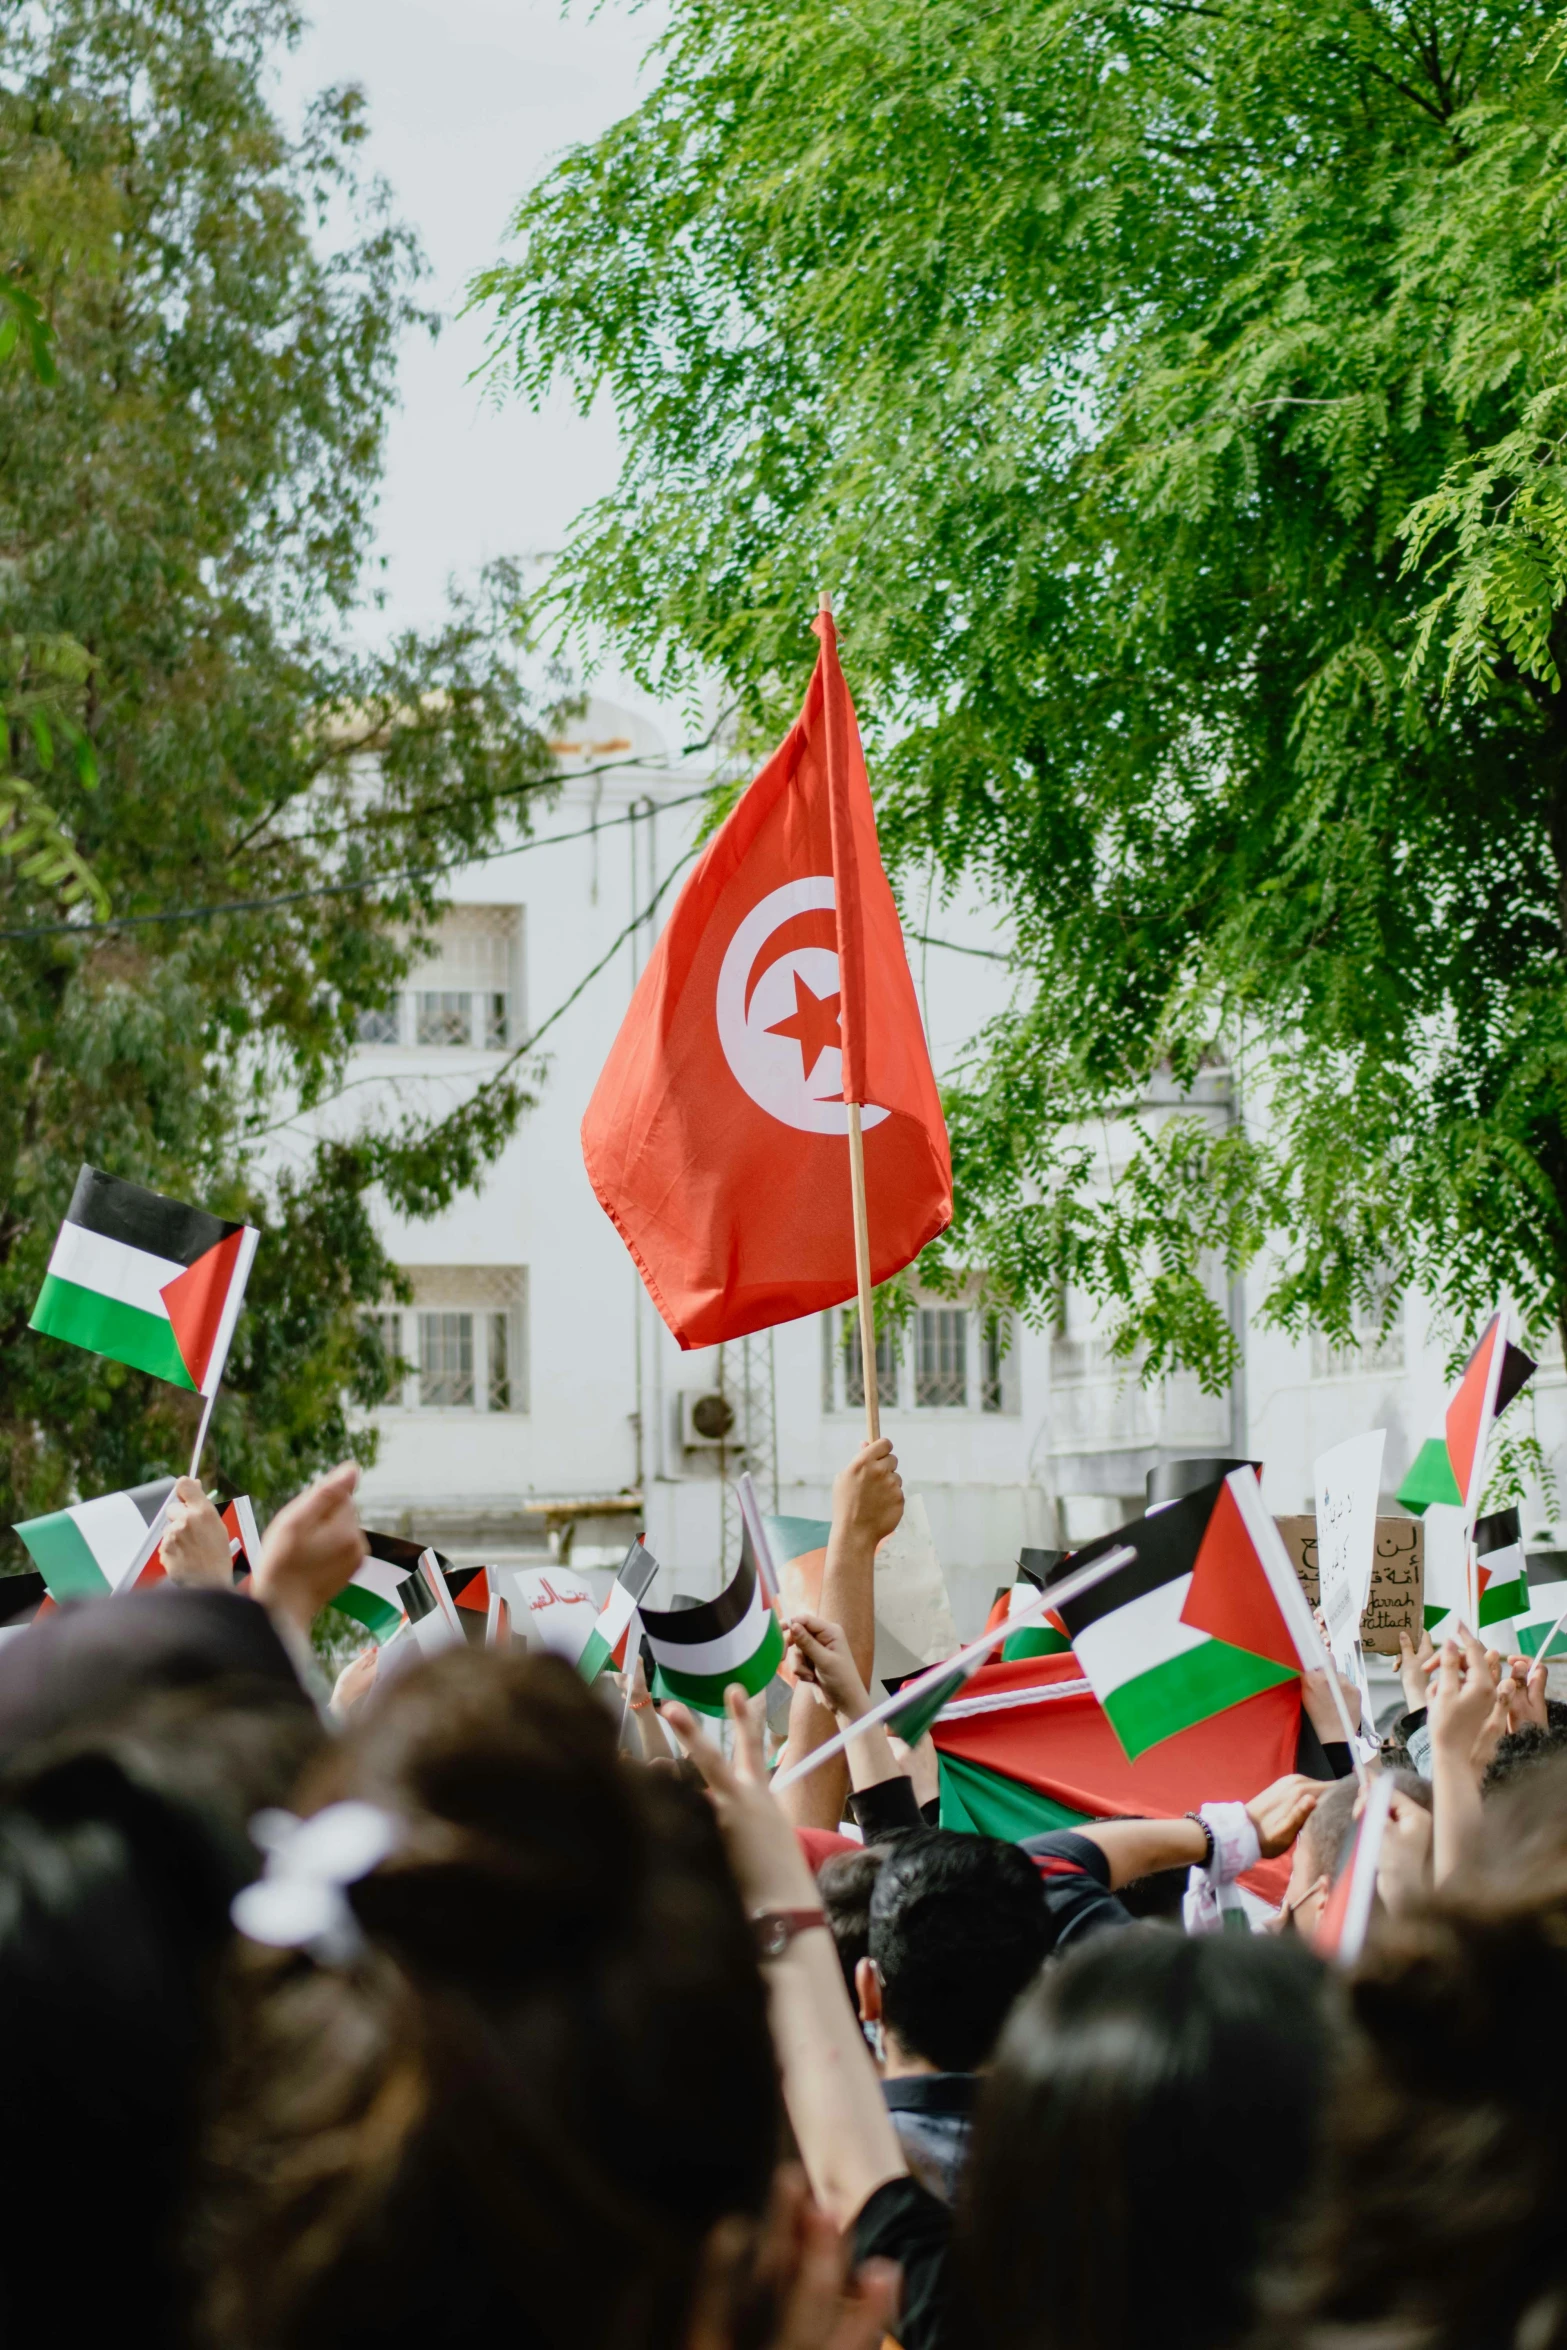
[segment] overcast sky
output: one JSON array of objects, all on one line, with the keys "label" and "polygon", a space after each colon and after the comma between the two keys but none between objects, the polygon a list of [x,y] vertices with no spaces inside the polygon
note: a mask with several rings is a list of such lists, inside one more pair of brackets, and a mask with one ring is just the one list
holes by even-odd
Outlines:
[{"label": "overcast sky", "polygon": [[[433,268],[423,298],[450,320],[437,343],[411,336],[402,355],[400,412],[392,422],[379,526],[389,624],[431,625],[440,616],[448,576],[471,577],[492,555],[540,555],[558,547],[572,516],[616,478],[616,439],[609,414],[580,419],[561,401],[539,417],[516,398],[497,408],[468,378],[484,352],[484,322],[459,316],[469,276],[500,253],[511,207],[563,148],[596,135],[638,102],[640,63],[660,21],[657,6],[637,10],[609,0],[592,13],[586,0],[565,11],[558,0],[316,0],[313,27],[283,75],[286,103],[327,82],[359,81],[369,97],[371,164],[392,183],[402,215],[417,228]],[[632,690],[608,667],[595,689],[623,700]]]}]

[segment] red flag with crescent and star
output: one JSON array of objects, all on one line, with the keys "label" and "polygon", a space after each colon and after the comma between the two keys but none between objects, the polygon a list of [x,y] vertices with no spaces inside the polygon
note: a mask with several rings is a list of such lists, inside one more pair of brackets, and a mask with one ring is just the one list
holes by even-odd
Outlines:
[{"label": "red flag with crescent and star", "polygon": [[683,1348],[700,1348],[842,1303],[856,1293],[846,1101],[861,1103],[873,1280],[890,1279],[951,1221],[951,1170],[947,1136],[895,903],[882,865],[864,756],[829,613],[815,623],[821,649],[800,717],[702,854],[643,973],[582,1122],[588,1179],[629,1249],[656,1307]]}]

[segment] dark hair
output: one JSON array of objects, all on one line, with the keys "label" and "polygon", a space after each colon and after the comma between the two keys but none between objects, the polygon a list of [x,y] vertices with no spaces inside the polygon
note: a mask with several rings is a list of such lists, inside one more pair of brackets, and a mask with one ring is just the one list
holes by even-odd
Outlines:
[{"label": "dark hair", "polygon": [[1248,2322],[1257,2263],[1307,2181],[1329,2055],[1322,1967],[1303,1946],[1271,1938],[1217,1935],[1187,1939],[1152,1924],[1098,1937],[1045,1975],[1013,2013],[980,2101],[957,2229],[974,2341],[999,2350],[1199,2350],[1231,2340]]},{"label": "dark hair", "polygon": [[1482,1793],[1487,1797],[1544,1763],[1567,1751],[1567,1728],[1526,1723],[1516,1730],[1503,1735],[1483,1776]]},{"label": "dark hair", "polygon": [[0,2338],[9,2343],[98,2340],[121,2331],[131,2311],[139,2336],[162,2344],[186,2336],[182,2246],[198,2142],[202,2080],[213,2056],[213,1992],[233,1894],[251,1871],[242,1842],[211,1833],[195,1811],[142,1786],[110,1750],[67,1755],[8,1787],[0,1807],[0,2066],[7,2134],[33,2185],[0,2271]]},{"label": "dark hair", "polygon": [[[1567,2307],[1567,2146],[1560,2123],[1567,2092],[1567,2041],[1549,2022],[1567,2008],[1567,1759],[1557,1757],[1519,1776],[1487,1805],[1485,1843],[1419,1913],[1379,1921],[1351,1985],[1355,2030],[1342,2098],[1336,2101],[1324,2194],[1298,2278],[1281,2300],[1267,2334],[1331,2345],[1348,2328],[1362,2344],[1374,2334],[1440,2350],[1471,2350],[1484,2343],[1547,2345],[1562,2341]],[[1522,2018],[1547,2019],[1511,2059],[1506,2034]]]},{"label": "dark hair", "polygon": [[972,2071],[987,2059],[1010,2008],[1052,1951],[1054,1932],[1037,1869],[1016,1846],[986,1837],[939,1831],[911,1832],[887,1853],[870,1896],[869,1953],[882,1974],[882,2017],[906,2050],[945,2072]]},{"label": "dark hair", "polygon": [[618,1763],[615,1721],[558,1659],[463,1650],[432,1659],[391,1686],[315,1775],[308,1807],[349,1795],[385,1806],[400,1822],[401,1845],[348,1896],[368,1946],[340,1966],[246,1949],[237,2000],[231,2067],[213,2145],[211,2337],[229,2350],[512,2344],[658,2346],[679,2340],[703,2241],[718,2219],[762,2209],[778,2148],[778,2099],[763,1993],[745,1913],[728,1873],[710,1806],[669,1777]]},{"label": "dark hair", "polygon": [[873,1889],[886,1856],[884,1847],[872,1847],[857,1851],[832,1855],[823,1865],[816,1879],[852,2004],[857,2007],[856,1971],[859,1960],[869,1955],[870,1907]]}]

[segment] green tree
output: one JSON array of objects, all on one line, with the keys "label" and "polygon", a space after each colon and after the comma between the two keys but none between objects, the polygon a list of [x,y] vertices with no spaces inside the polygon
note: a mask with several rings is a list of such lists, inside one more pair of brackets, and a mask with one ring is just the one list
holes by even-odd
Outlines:
[{"label": "green tree", "polygon": [[[1070,1281],[1109,1301],[1119,1347],[1222,1384],[1234,1355],[1214,1270],[1251,1271],[1254,1309],[1338,1336],[1419,1282],[1462,1332],[1507,1284],[1536,1330],[1567,1316],[1567,579],[1567,322],[1560,268],[1567,130],[1559,9],[1530,0],[996,0],[995,5],[676,0],[648,99],[595,145],[570,152],[517,212],[518,250],[474,289],[493,309],[496,363],[533,399],[555,382],[614,399],[629,454],[616,492],[582,517],[553,588],[561,609],[603,627],[664,690],[716,669],[760,733],[792,702],[813,649],[803,629],[819,582],[835,588],[850,673],[873,725],[885,841],[904,872],[983,889],[1011,919],[1017,990],[950,1092],[959,1215],[946,1253],[1040,1316]],[[1156,1076],[1184,1085],[1217,1057],[1234,1071],[1245,1116],[1228,1125],[1138,1110]],[[1127,1119],[1111,1185],[1083,1133]]]},{"label": "green tree", "polygon": [[491,1157],[527,1099],[522,1064],[434,1135],[422,1122],[274,1154],[279,1100],[308,1111],[338,1087],[362,1009],[385,1003],[440,911],[443,869],[494,846],[551,772],[525,679],[515,577],[503,567],[454,604],[443,629],[367,650],[366,559],[399,342],[420,325],[417,246],[355,157],[366,127],[355,89],[324,92],[293,136],[269,107],[265,80],[299,22],[287,0],[4,0],[0,7],[0,359],[0,682],[10,737],[0,828],[0,1521],[184,1464],[193,1399],[24,1330],[80,1161],[260,1223],[264,1234],[206,1459],[269,1505],[351,1444],[344,1399],[376,1400],[387,1365],[362,1312],[395,1281],[369,1212],[372,1185],[410,1214],[435,1209]]}]

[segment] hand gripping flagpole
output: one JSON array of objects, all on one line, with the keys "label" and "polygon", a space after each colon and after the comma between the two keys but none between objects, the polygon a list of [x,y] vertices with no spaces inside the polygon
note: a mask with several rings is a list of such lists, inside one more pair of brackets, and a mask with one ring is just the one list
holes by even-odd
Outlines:
[{"label": "hand gripping flagpole", "polygon": [[[868,1441],[877,1441],[880,1433],[874,1310],[871,1281],[867,1199],[860,1100],[849,1098],[849,1085],[845,1084],[862,1381]],[[825,712],[829,803],[831,810],[836,913],[839,939],[840,1005],[858,993],[858,971],[851,975],[843,949],[847,892],[855,886],[845,778],[840,771],[838,735],[832,711]],[[832,622],[831,596],[824,588],[819,595],[819,615]],[[856,1000],[851,1018],[857,1024],[862,1006]]]}]

